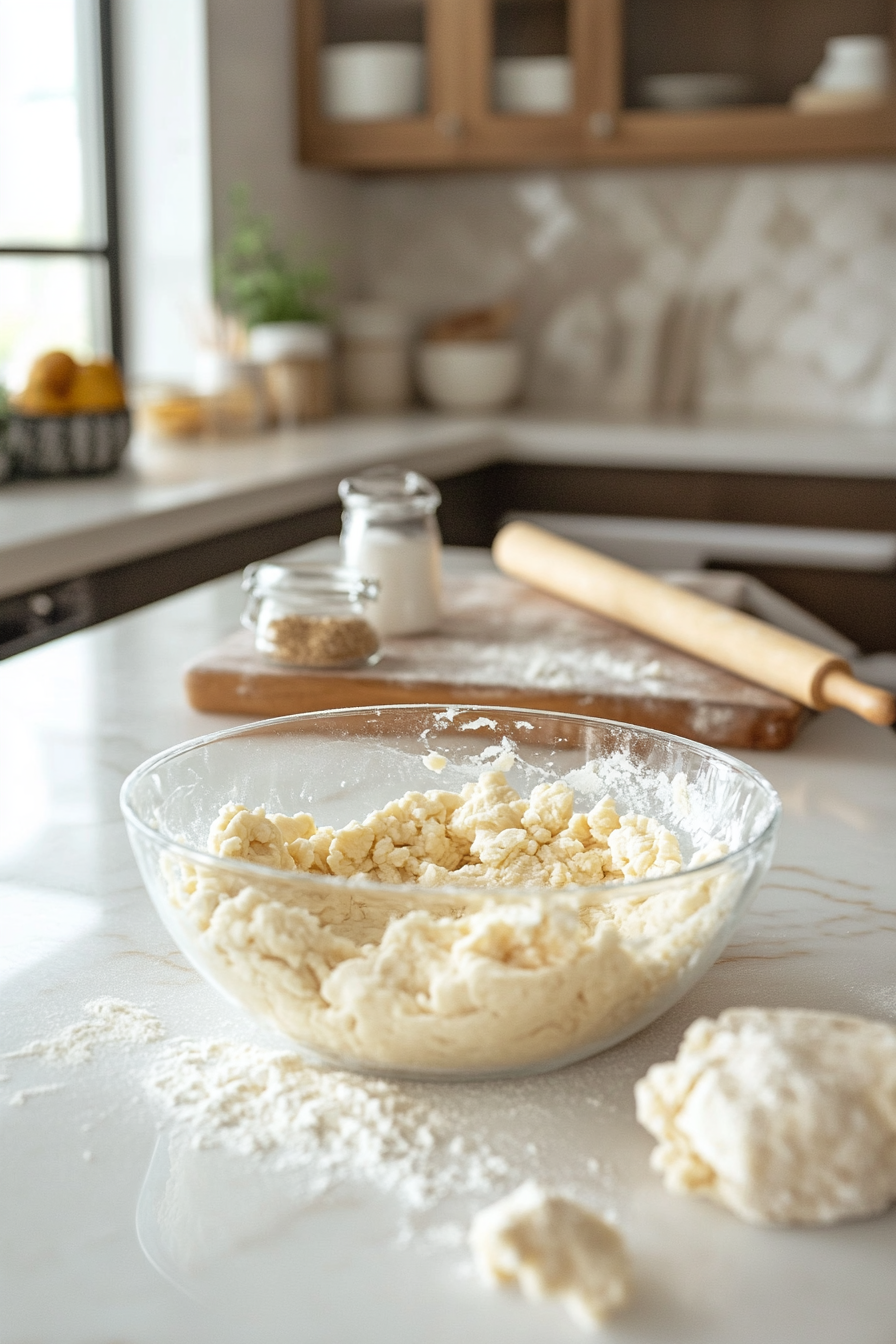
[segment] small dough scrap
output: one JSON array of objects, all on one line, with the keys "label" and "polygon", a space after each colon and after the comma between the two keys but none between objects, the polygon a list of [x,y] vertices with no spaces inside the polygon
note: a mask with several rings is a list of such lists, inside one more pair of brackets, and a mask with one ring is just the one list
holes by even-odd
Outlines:
[{"label": "small dough scrap", "polygon": [[431,771],[438,773],[445,769],[448,762],[446,757],[433,750],[428,755],[423,758],[423,764]]},{"label": "small dough scrap", "polygon": [[747,1222],[779,1224],[824,1224],[881,1213],[896,1199],[896,1029],[888,1024],[822,1012],[749,1008],[728,1010],[716,1021],[701,1017],[688,1028],[675,1061],[654,1065],[635,1087],[638,1120],[659,1140],[650,1160],[671,1191],[701,1195],[721,1203]]},{"label": "small dough scrap", "polygon": [[480,1211],[474,1218],[468,1238],[477,1267],[485,1281],[499,1286],[517,1281],[524,1295],[533,1300],[560,1297],[572,1317],[583,1328],[593,1330],[628,1303],[631,1293],[631,1270],[627,1250],[620,1234],[592,1211],[564,1197],[549,1192],[530,1179],[509,1196]]}]

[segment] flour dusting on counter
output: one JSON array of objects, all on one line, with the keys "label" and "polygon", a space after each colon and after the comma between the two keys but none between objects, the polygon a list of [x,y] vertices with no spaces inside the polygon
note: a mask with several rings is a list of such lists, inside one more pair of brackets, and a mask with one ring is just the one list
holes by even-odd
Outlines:
[{"label": "flour dusting on counter", "polygon": [[11,1059],[41,1057],[53,1063],[72,1064],[88,1062],[98,1047],[107,1044],[118,1044],[126,1047],[158,1041],[165,1035],[165,1030],[160,1020],[153,1014],[126,1001],[108,997],[102,997],[89,1002],[84,1006],[85,1018],[81,1021],[70,1025],[55,1036],[42,1040],[36,1040],[15,1051],[6,1053],[2,1058]]},{"label": "flour dusting on counter", "polygon": [[282,1170],[304,1169],[310,1198],[348,1180],[362,1181],[397,1196],[404,1206],[422,1212],[450,1196],[486,1195],[508,1176],[508,1164],[474,1134],[459,1133],[449,1118],[408,1088],[378,1079],[310,1068],[298,1056],[233,1042],[180,1040],[165,1048],[145,1077],[149,1097],[196,1148],[220,1146],[243,1156],[266,1155]]}]

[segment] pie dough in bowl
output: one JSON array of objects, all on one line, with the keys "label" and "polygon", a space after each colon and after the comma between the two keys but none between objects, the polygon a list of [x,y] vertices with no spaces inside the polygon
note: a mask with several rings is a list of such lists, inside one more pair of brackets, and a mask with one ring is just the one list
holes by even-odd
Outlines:
[{"label": "pie dough in bowl", "polygon": [[319,1060],[383,1073],[451,1077],[513,1074],[553,1068],[603,1049],[646,1025],[687,990],[719,954],[770,862],[779,810],[776,796],[760,775],[717,751],[646,729],[571,716],[477,708],[410,706],[332,712],[268,721],[183,745],[146,763],[126,782],[122,801],[141,871],[157,908],[183,951],[220,990]]}]

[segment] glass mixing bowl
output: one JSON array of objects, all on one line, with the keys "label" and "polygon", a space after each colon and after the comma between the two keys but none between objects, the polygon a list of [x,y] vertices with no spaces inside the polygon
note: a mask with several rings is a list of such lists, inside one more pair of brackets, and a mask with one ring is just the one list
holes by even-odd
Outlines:
[{"label": "glass mixing bowl", "polygon": [[[290,1038],[303,1055],[320,1062],[387,1075],[451,1078],[508,1076],[557,1068],[603,1050],[644,1027],[679,999],[717,959],[771,862],[780,811],[777,795],[757,771],[713,749],[650,729],[579,716],[482,707],[412,705],[336,710],[258,722],[181,744],[143,763],[122,786],[122,806],[139,869],[158,912],[182,951],[224,996]],[[223,805],[237,803],[275,815],[312,814],[317,826],[346,827],[409,791],[458,793],[485,771],[499,770],[523,798],[536,787],[560,780],[575,791],[575,811],[590,815],[609,794],[619,813],[652,818],[678,837],[683,868],[666,876],[588,885],[539,886],[423,884],[301,871],[282,852],[291,836],[308,863],[309,821],[281,822],[288,834],[273,846],[263,817],[233,821],[237,857],[208,852],[209,833]]]}]

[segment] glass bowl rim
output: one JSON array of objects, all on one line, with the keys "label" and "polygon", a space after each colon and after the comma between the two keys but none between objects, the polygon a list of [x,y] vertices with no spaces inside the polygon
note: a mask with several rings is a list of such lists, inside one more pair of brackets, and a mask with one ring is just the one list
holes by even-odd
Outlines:
[{"label": "glass bowl rim", "polygon": [[[681,745],[708,758],[719,758],[760,788],[772,810],[761,832],[741,847],[705,863],[664,876],[637,879],[621,883],[573,884],[559,889],[537,885],[491,888],[446,883],[432,888],[420,888],[427,894],[463,895],[468,901],[477,893],[506,902],[512,898],[553,895],[599,891],[627,893],[645,887],[656,888],[679,880],[686,875],[708,873],[761,847],[779,825],[783,810],[781,800],[773,786],[757,769],[714,747],[656,729],[609,719],[548,710],[531,710],[495,705],[411,703],[355,706],[261,719],[190,739],[158,752],[131,771],[120,788],[119,803],[125,822],[158,847],[191,864],[213,866],[257,882],[262,877],[288,883],[347,884],[349,880],[328,874],[275,869],[246,860],[229,858],[197,849],[165,835],[138,816],[131,805],[129,794],[151,770],[201,747],[233,737],[245,735],[249,730],[306,721],[337,719],[371,711],[384,712],[402,711],[461,712],[520,714],[618,728]],[[351,879],[351,886],[369,894],[400,895],[405,899],[415,884],[391,884]]]}]

